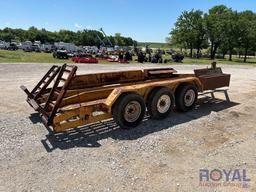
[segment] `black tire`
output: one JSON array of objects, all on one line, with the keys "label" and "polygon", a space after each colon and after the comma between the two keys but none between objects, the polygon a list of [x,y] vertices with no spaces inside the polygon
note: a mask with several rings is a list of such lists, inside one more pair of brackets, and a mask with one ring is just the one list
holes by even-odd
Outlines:
[{"label": "black tire", "polygon": [[171,89],[167,88],[160,88],[152,91],[152,92],[149,96],[147,104],[148,113],[152,119],[162,119],[167,117],[170,113],[173,110],[175,101],[174,96],[174,95]]},{"label": "black tire", "polygon": [[[113,117],[116,123],[122,128],[127,129],[135,127],[140,124],[140,123],[144,117],[146,108],[144,100],[140,95],[133,93],[129,93],[125,94],[119,98],[113,107]],[[129,112],[132,117],[132,115],[136,116],[132,119],[128,120],[129,116]],[[132,112],[127,111],[129,110],[132,110]]]},{"label": "black tire", "polygon": [[178,111],[185,112],[190,110],[193,109],[196,103],[198,95],[198,91],[195,85],[191,84],[185,84],[185,85],[178,87],[176,91],[175,92],[175,100],[176,108]]}]

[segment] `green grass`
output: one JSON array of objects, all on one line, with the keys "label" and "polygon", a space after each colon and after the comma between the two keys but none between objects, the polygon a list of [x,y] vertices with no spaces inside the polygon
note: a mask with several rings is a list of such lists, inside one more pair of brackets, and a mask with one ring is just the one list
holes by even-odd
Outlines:
[{"label": "green grass", "polygon": [[[233,56],[232,61],[229,61],[228,58],[222,59],[215,59],[214,61],[218,62],[216,63],[219,64],[247,64],[251,64],[256,66],[256,57],[247,58],[247,63],[245,63],[243,62],[243,58],[238,58],[237,56]],[[185,57],[182,63],[180,64],[211,64],[213,61],[213,60],[210,59],[204,58],[197,59],[193,58]],[[166,55],[163,58],[171,59],[169,55]],[[175,62],[170,62],[173,63]]]},{"label": "green grass", "polygon": [[151,42],[139,42],[138,45],[140,47],[145,47],[145,45],[149,45],[149,48],[155,48],[166,49],[170,48],[168,44],[167,43],[163,43]]},{"label": "green grass", "polygon": [[[41,53],[29,52],[25,52],[21,50],[16,51],[0,50],[0,63],[72,63],[72,61],[71,60],[63,59],[54,59],[51,53]],[[194,59],[188,58],[186,57],[181,64],[211,64],[212,60],[203,58],[199,59]],[[227,58],[223,59],[216,59],[217,63],[220,64],[244,64],[246,63],[243,63],[243,58],[239,58],[235,56],[233,56],[233,61],[228,61],[228,59]],[[256,66],[256,57],[252,57],[247,59],[247,63],[246,64],[251,64]],[[104,61],[100,61],[101,64],[108,64],[111,62],[106,61],[102,60]],[[170,59],[170,55],[165,55],[164,58]],[[167,63],[170,64],[176,64],[178,63],[172,62]],[[134,57],[135,61],[136,57]]]},{"label": "green grass", "polygon": [[73,62],[70,60],[65,60],[67,59],[60,60],[53,58],[52,54],[50,53],[46,53],[40,52],[42,53],[30,52],[25,52],[22,50],[12,51],[4,50],[0,50],[0,63],[21,63],[25,62],[32,63],[60,63]]}]

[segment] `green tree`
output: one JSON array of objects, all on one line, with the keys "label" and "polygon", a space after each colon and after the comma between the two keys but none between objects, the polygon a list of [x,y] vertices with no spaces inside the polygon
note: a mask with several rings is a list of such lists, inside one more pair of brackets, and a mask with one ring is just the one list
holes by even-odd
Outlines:
[{"label": "green tree", "polygon": [[251,11],[246,11],[239,13],[239,18],[237,24],[239,26],[238,31],[239,29],[239,39],[238,37],[239,43],[244,50],[244,62],[248,61],[247,60],[248,51],[250,50],[255,51],[256,47],[256,14]]},{"label": "green tree", "polygon": [[[108,44],[108,40],[104,37],[102,33],[96,30],[83,30],[75,32],[73,31],[67,30],[63,30],[52,32],[45,29],[36,29],[38,28],[32,26],[27,30],[6,28],[2,30],[0,28],[0,40],[3,40],[9,42],[12,40],[22,41],[26,41],[28,40],[33,42],[36,41],[40,41],[43,43],[52,43],[60,41],[74,43],[78,45],[82,45],[85,46],[87,45],[94,46],[94,45],[99,47],[102,43],[99,39],[98,37],[100,37],[105,44]],[[117,44],[121,46],[132,46],[134,41],[132,38],[128,37],[124,37],[119,33],[118,33],[113,37],[109,37],[109,38],[113,45]]]},{"label": "green tree", "polygon": [[223,25],[225,29],[223,30],[221,43],[220,46],[220,50],[222,51],[223,57],[224,58],[226,53],[229,52],[229,60],[232,61],[232,54],[236,46],[238,46],[238,40],[239,34],[238,29],[239,31],[239,26],[237,25],[238,19],[238,13],[235,11],[230,10],[226,12],[224,14],[225,19],[223,19]]},{"label": "green tree", "polygon": [[223,41],[224,35],[226,32],[226,24],[228,16],[232,10],[223,5],[219,5],[212,8],[211,8],[207,14],[205,14],[206,28],[207,33],[210,43],[211,60],[212,59],[214,59],[216,54],[217,50],[220,46]]},{"label": "green tree", "polygon": [[113,36],[109,36],[109,39],[113,46],[115,45],[115,37]]},{"label": "green tree", "polygon": [[1,40],[3,40],[9,42],[10,42],[10,41],[15,39],[15,36],[12,29],[10,28],[7,28],[3,29],[0,35]]},{"label": "green tree", "polygon": [[193,49],[196,49],[198,54],[199,53],[201,49],[207,45],[206,37],[206,33],[204,24],[203,12],[199,10],[192,10],[188,12],[187,11],[183,12],[179,18],[178,18],[174,28],[170,33],[171,37],[170,39],[170,43],[182,48],[190,49],[190,57],[192,57],[193,51]]},{"label": "green tree", "polygon": [[115,44],[119,46],[124,46],[125,44],[125,43],[121,35],[121,33],[115,33],[115,37],[114,35],[115,40]]}]

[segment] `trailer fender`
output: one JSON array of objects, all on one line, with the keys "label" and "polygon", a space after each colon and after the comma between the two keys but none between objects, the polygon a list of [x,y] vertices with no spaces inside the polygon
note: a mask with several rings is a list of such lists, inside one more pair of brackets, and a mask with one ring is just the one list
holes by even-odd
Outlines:
[{"label": "trailer fender", "polygon": [[196,86],[197,89],[200,93],[202,90],[202,86],[201,82],[197,79],[192,80],[194,81],[187,82],[183,82],[179,84],[177,84],[176,88],[175,86],[175,91],[174,91],[175,93],[178,88],[188,84],[192,84]]},{"label": "trailer fender", "polygon": [[147,90],[144,96],[144,98],[146,102],[147,103],[150,96],[160,89],[163,88],[169,88],[170,90],[170,87],[162,86],[154,86],[156,87],[152,87],[152,88]]},{"label": "trailer fender", "polygon": [[117,99],[121,97],[121,95],[129,93],[135,93],[141,95],[142,95],[143,91],[139,89],[138,88],[135,92],[134,90],[136,89],[125,87],[127,88],[118,88],[114,89],[111,93],[107,98],[105,102],[105,105],[109,108],[107,109],[111,110],[110,112],[112,112],[112,108],[112,107],[117,100]]},{"label": "trailer fender", "polygon": [[195,80],[194,78],[194,82],[193,80],[195,86],[196,86],[199,92],[202,92],[203,90],[203,86],[201,82],[197,77]]}]

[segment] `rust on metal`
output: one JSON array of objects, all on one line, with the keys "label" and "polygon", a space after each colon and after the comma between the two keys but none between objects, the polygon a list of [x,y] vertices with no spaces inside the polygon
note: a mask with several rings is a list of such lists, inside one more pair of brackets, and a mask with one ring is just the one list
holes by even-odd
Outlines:
[{"label": "rust on metal", "polygon": [[190,83],[195,85],[199,91],[216,88],[229,85],[230,75],[222,73],[221,68],[211,69],[205,69],[195,70],[195,74],[175,74],[178,72],[171,68],[150,69],[101,73],[80,75],[76,75],[77,66],[70,66],[66,64],[62,66],[54,66],[48,71],[31,92],[24,86],[20,87],[28,96],[27,101],[33,108],[41,114],[43,123],[46,125],[52,126],[53,130],[57,132],[95,122],[107,119],[112,117],[112,107],[117,99],[124,93],[132,92],[141,95],[146,102],[149,94],[155,87],[166,87],[170,89],[175,93],[176,88],[183,83]]},{"label": "rust on metal", "polygon": [[199,78],[199,79],[202,84],[204,92],[206,90],[213,90],[217,88],[226,87],[228,87],[230,82],[230,78],[231,76],[230,74],[226,74],[222,72],[221,68],[216,68],[216,67],[214,64],[212,68],[204,69],[198,69],[194,70],[195,74],[195,76]]},{"label": "rust on metal", "polygon": [[148,69],[144,70],[145,75],[147,78],[151,78],[155,77],[155,76],[159,78],[160,77],[167,77],[172,75],[177,72],[177,71],[172,68],[158,68],[156,69]]}]

